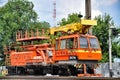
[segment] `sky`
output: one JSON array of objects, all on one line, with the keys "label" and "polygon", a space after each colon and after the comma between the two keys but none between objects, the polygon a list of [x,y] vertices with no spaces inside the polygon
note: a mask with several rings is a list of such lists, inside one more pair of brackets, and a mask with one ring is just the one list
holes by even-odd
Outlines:
[{"label": "sky", "polygon": [[[112,18],[115,24],[115,26],[120,26],[120,0],[91,0],[92,14],[92,19],[94,19],[94,17],[100,15],[104,15],[105,13],[109,14]],[[80,13],[79,12],[84,16],[85,16],[85,0],[56,0],[56,20],[56,24],[58,24],[62,18],[67,18],[68,14],[76,13]],[[34,6],[34,10],[37,12],[38,16],[38,20],[41,21],[45,21],[49,22],[51,26],[54,26],[53,11],[53,3],[55,0],[27,0],[33,2]],[[4,4],[6,4],[8,0],[0,0],[0,7],[4,6]]]}]

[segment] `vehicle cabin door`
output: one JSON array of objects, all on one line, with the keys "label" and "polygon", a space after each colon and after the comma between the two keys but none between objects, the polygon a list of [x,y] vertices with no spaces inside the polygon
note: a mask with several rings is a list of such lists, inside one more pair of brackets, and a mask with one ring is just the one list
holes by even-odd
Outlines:
[{"label": "vehicle cabin door", "polygon": [[74,37],[70,38],[68,38],[60,39],[56,40],[55,50],[56,48],[55,53],[56,58],[54,59],[59,60],[69,60],[69,55],[70,57],[69,51],[73,49],[74,47]]},{"label": "vehicle cabin door", "polygon": [[101,51],[98,40],[96,37],[89,37],[90,47],[91,59],[92,60],[101,60]]},{"label": "vehicle cabin door", "polygon": [[78,58],[78,60],[89,60],[90,56],[91,56],[90,53],[89,44],[88,39],[85,35],[81,35],[79,38],[79,42],[78,45],[79,43],[79,48],[77,52]]}]

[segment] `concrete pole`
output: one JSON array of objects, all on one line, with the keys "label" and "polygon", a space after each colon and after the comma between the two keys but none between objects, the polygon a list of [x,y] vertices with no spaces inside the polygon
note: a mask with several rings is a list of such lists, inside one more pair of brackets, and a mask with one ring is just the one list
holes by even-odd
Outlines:
[{"label": "concrete pole", "polygon": [[86,19],[91,19],[91,0],[85,0],[85,15]]},{"label": "concrete pole", "polygon": [[[91,0],[85,0],[85,18],[90,20],[91,18]],[[88,34],[92,34],[92,28],[91,26],[88,30]]]},{"label": "concrete pole", "polygon": [[112,28],[109,27],[109,76],[112,77],[112,50],[111,37],[111,32]]}]

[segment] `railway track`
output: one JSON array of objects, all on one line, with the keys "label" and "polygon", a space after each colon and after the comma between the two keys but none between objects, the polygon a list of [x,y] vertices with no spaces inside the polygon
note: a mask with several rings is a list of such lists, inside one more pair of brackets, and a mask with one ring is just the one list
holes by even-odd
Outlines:
[{"label": "railway track", "polygon": [[77,77],[73,76],[67,77],[53,76],[7,76],[3,77],[0,77],[0,80],[34,80],[32,79],[39,80],[120,80],[120,78],[116,78],[104,77]]}]

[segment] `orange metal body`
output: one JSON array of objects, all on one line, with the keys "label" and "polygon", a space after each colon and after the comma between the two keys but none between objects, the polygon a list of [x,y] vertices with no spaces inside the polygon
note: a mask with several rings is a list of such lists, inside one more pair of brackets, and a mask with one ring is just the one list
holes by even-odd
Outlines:
[{"label": "orange metal body", "polygon": [[[79,40],[78,40],[80,36],[86,37],[87,39],[92,38],[96,38],[95,36],[87,35],[72,34],[74,35],[64,36],[61,37],[55,40],[58,41],[58,44],[54,44],[59,47],[58,48],[57,50],[54,50],[54,48],[49,48],[49,44],[44,44],[34,45],[22,46],[20,47],[24,49],[27,51],[15,52],[17,51],[12,51],[10,54],[11,66],[24,66],[28,64],[26,63],[44,63],[45,61],[45,64],[50,63],[52,64],[53,63],[57,61],[68,61],[70,60],[70,56],[76,56],[78,60],[89,60],[87,61],[92,60],[90,61],[98,60],[96,61],[101,60],[102,57],[101,52],[100,46],[98,49],[94,49],[90,48],[90,44],[88,39],[88,48],[82,48],[79,46],[80,42]],[[68,38],[72,38],[74,39],[73,43],[73,47],[74,48],[70,49],[64,48],[66,49],[60,49],[60,44],[61,40],[70,39]],[[45,51],[48,50],[52,50],[53,53],[52,56],[53,54],[52,58],[49,58],[46,52]],[[25,41],[26,39],[26,37],[24,38],[19,38],[18,41]],[[27,40],[30,40],[34,38],[34,37],[32,38],[28,38]],[[42,38],[38,36],[40,40]]]},{"label": "orange metal body", "polygon": [[[16,41],[19,43],[15,43],[17,44],[10,46],[12,47],[5,48],[6,59],[9,64],[8,67],[10,73],[21,74],[25,73],[31,74],[31,72],[34,74],[43,74],[41,75],[48,73],[60,75],[64,75],[62,74],[69,75],[88,76],[100,76],[100,74],[95,74],[94,67],[92,64],[95,63],[96,65],[97,61],[101,60],[102,56],[102,55],[99,43],[96,37],[92,35],[85,34],[89,28],[93,25],[96,25],[97,22],[93,20],[80,20],[80,22],[78,23],[69,24],[69,25],[52,28],[48,30],[46,29],[39,29],[27,31],[23,31],[19,30],[16,34]],[[58,32],[63,32],[60,34],[64,33],[61,37],[54,39],[52,43],[52,40],[50,38],[51,35],[56,35],[57,33]],[[13,72],[15,71],[18,67],[18,71]],[[55,44],[54,42],[55,39]]]},{"label": "orange metal body", "polygon": [[11,62],[11,66],[25,66],[26,65],[26,61],[29,59],[33,59],[34,57],[35,55],[36,57],[36,52],[34,51],[28,51],[26,52],[11,52],[10,57]]},{"label": "orange metal body", "polygon": [[[53,70],[59,69],[57,73],[56,71],[55,74],[61,73],[59,74],[63,74],[65,69],[65,71],[70,73],[71,74],[70,72],[73,71],[74,73],[73,75],[77,74],[76,76],[80,77],[87,76],[101,76],[101,74],[95,74],[94,67],[96,65],[91,66],[86,64],[91,64],[95,63],[95,65],[97,61],[101,60],[102,56],[101,50],[99,44],[99,43],[96,37],[92,35],[84,34],[68,34],[55,39],[55,44],[49,44],[53,42],[46,42],[41,44],[41,41],[48,40],[46,41],[51,41],[49,37],[45,35],[45,32],[42,28],[42,32],[39,32],[37,28],[36,32],[31,31],[30,33],[26,31],[27,32],[22,33],[22,31],[18,31],[16,35],[16,41],[20,42],[20,44],[18,45],[14,45],[14,49],[10,49],[10,47],[6,48],[5,49],[5,54],[7,55],[6,57],[10,56],[8,57],[10,58],[5,60],[11,60],[9,61],[6,61],[6,63],[8,62],[9,64],[10,69],[13,68],[11,71],[11,72],[15,72],[13,71],[17,66],[19,70],[19,71],[24,70],[23,72],[25,72],[25,67],[28,71],[28,73],[33,70],[33,74],[34,72],[34,71],[38,73],[43,71],[43,72],[48,70],[48,72],[54,72]],[[91,72],[90,74],[88,70],[86,69],[89,68]],[[42,69],[46,69],[47,70],[42,70]],[[68,71],[68,67],[70,71]],[[81,70],[82,68],[82,71],[78,71]],[[63,71],[63,73],[62,73],[59,72],[61,72]],[[37,44],[36,42],[37,40]],[[68,64],[70,65],[67,65]],[[67,66],[64,66],[65,65]]]},{"label": "orange metal body", "polygon": [[48,46],[50,45],[46,44],[42,44],[44,45],[39,45],[29,46],[25,46],[23,47],[22,45],[22,48],[26,48],[26,51],[17,52],[15,51],[11,51],[10,55],[11,65],[12,66],[25,66],[31,64],[33,65],[36,64],[40,63],[49,64],[53,63],[53,57],[50,57],[46,51],[47,50],[53,51],[52,52],[54,56],[55,50],[54,52],[54,48],[49,48]]},{"label": "orange metal body", "polygon": [[[34,64],[39,63],[49,64],[53,64],[58,61],[68,61],[70,60],[70,56],[74,56],[78,59],[75,60],[84,61],[96,61],[101,60],[102,57],[101,52],[101,51],[99,44],[98,45],[99,47],[96,49],[91,48],[90,45],[90,40],[88,39],[93,38],[97,39],[96,37],[91,35],[76,34],[72,34],[70,35],[62,36],[57,39],[56,40],[55,46],[53,48],[52,45],[54,44],[45,43],[47,44],[35,44],[25,45],[27,46],[23,45],[19,47],[23,49],[22,51],[17,51],[15,50],[10,52],[10,58],[11,66],[24,66],[30,63]],[[22,42],[29,41],[27,42],[34,40],[40,40],[49,39],[49,37],[45,36],[44,37],[44,32],[40,33],[42,34],[42,36],[38,34],[40,34],[37,29],[36,33],[31,31],[31,34],[27,33],[27,30],[25,33],[25,36],[23,36],[24,34],[19,34],[22,32],[19,32],[15,35],[17,36],[16,40],[20,42]],[[66,43],[65,48],[63,49],[59,48],[61,47],[61,44],[62,40],[66,40],[68,39],[72,39],[73,42],[72,43],[73,47],[71,48],[66,48],[67,44]],[[85,37],[87,40],[88,47],[86,48],[81,48],[79,44],[80,44],[80,40],[78,39],[81,37]],[[52,51],[52,56],[48,56],[49,52],[46,51]],[[98,39],[97,42],[98,44]],[[42,31],[44,31],[43,29]],[[65,42],[67,43],[67,41]]]},{"label": "orange metal body", "polygon": [[8,52],[5,53],[10,55],[10,62],[11,62],[10,66],[25,66],[30,64],[33,65],[40,63],[46,64],[50,64],[53,63],[53,59],[52,57],[48,55],[47,50],[50,51],[52,51],[53,56],[55,52],[54,48],[50,47],[50,44],[47,43],[43,44],[34,44],[31,42],[30,41],[46,40],[50,38],[47,36],[45,36],[45,33],[43,29],[42,28],[42,32],[38,32],[38,28],[36,31],[37,32],[30,31],[30,34],[28,31],[24,32],[24,33],[23,35],[22,31],[18,31],[16,34],[16,41],[23,42],[30,42],[29,45],[20,45],[19,48],[23,50],[22,51],[12,50]]},{"label": "orange metal body", "polygon": [[42,45],[37,46],[39,45],[35,45],[38,47],[35,49],[33,48],[30,52],[29,47],[28,49],[29,51],[15,52],[17,51],[11,51],[10,56],[10,61],[11,59],[10,63],[11,61],[11,66],[25,66],[30,64],[34,65],[40,63],[49,64],[53,63],[53,58],[51,57],[48,56],[50,55],[46,54],[48,53],[43,51],[47,50],[51,50],[54,55],[54,49],[52,48],[46,48],[45,45],[43,45],[44,47],[41,48]]},{"label": "orange metal body", "polygon": [[[88,39],[88,48],[80,48],[79,43],[80,43],[78,39],[80,36],[83,36],[87,38],[87,39],[91,38],[95,38],[98,39],[94,36],[90,35],[84,35],[80,34],[82,35],[76,34],[72,34],[74,35],[64,36],[63,36],[57,39],[56,41],[58,41],[58,48],[55,52],[55,56],[54,57],[55,61],[64,60],[69,60],[69,57],[72,56],[76,56],[78,60],[98,60],[96,61],[101,60],[102,56],[101,50],[99,45],[99,48],[98,49],[94,49],[90,48],[90,44]],[[69,39],[70,38],[74,38],[73,47],[72,49],[66,49],[68,48],[62,49],[60,49],[60,44],[61,40],[65,39]],[[76,44],[78,46],[79,47],[75,48]]]}]

